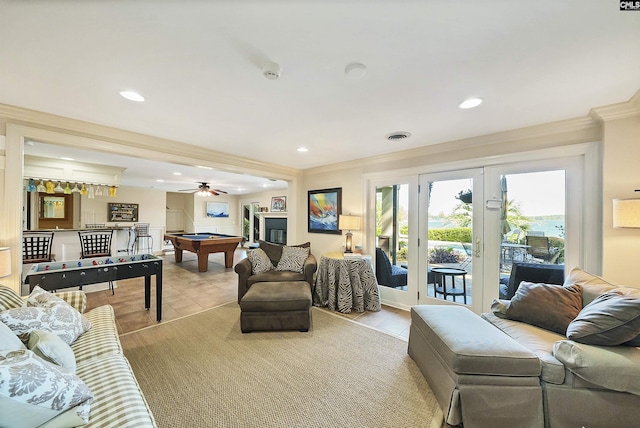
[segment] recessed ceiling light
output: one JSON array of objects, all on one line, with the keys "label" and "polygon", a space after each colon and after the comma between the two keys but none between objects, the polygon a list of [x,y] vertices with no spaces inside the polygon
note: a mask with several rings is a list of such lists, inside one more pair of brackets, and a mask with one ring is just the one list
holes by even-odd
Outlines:
[{"label": "recessed ceiling light", "polygon": [[210,170],[214,169],[211,167],[199,165],[196,165],[197,168],[205,169]]},{"label": "recessed ceiling light", "polygon": [[300,152],[308,152],[309,150],[308,148],[304,147],[301,147],[297,148],[297,151]]},{"label": "recessed ceiling light", "polygon": [[483,102],[483,98],[479,98],[475,97],[477,98],[470,98],[466,100],[459,104],[459,108],[463,109],[467,109],[474,108],[478,106]]},{"label": "recessed ceiling light", "polygon": [[158,179],[155,181],[160,182],[164,182],[164,180],[162,179]]},{"label": "recessed ceiling light", "polygon": [[140,102],[146,101],[144,97],[138,93],[134,91],[121,91],[120,94],[123,97],[131,101]]},{"label": "recessed ceiling light", "polygon": [[183,174],[180,172],[173,172],[173,175],[179,176]]},{"label": "recessed ceiling light", "polygon": [[59,159],[68,161],[72,161],[76,160],[74,158],[66,157],[62,157]]}]

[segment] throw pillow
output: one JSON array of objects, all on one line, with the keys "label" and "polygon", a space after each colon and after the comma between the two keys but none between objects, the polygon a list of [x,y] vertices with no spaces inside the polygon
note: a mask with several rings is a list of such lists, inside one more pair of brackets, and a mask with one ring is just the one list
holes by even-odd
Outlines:
[{"label": "throw pillow", "polygon": [[615,285],[598,276],[586,272],[576,267],[571,270],[565,279],[564,286],[573,285],[578,285],[582,288],[583,302],[583,306],[585,306],[592,302],[598,296],[605,292],[610,291],[616,287]]},{"label": "throw pillow", "polygon": [[24,345],[13,331],[7,326],[4,323],[0,322],[0,350],[14,350],[25,349]]},{"label": "throw pillow", "polygon": [[[3,419],[25,418],[24,410],[33,406],[33,413],[42,415],[43,419],[40,424],[45,422],[54,416],[73,408],[81,420],[88,424],[91,403],[94,397],[86,385],[80,378],[64,369],[47,362],[42,359],[28,349],[13,351],[0,351],[0,380],[0,397],[3,404]],[[16,409],[23,409],[23,414],[15,416]],[[15,406],[5,405],[7,401],[15,403]]]},{"label": "throw pillow", "polygon": [[278,264],[275,269],[277,271],[289,271],[299,273],[303,273],[304,262],[309,255],[309,248],[293,247],[287,246],[283,247],[282,256]]},{"label": "throw pillow", "polygon": [[8,287],[0,285],[0,312],[10,309],[23,306],[24,302],[22,298],[12,289]]},{"label": "throw pillow", "polygon": [[252,274],[257,274],[267,272],[273,270],[273,265],[270,259],[264,251],[260,248],[248,251],[247,252],[247,257],[251,263],[252,269]]},{"label": "throw pillow", "polygon": [[60,337],[53,333],[42,330],[35,329],[29,334],[28,348],[41,358],[45,360],[67,369],[72,373],[75,373],[76,367],[75,357],[73,351],[69,345],[63,341]]},{"label": "throw pillow", "polygon": [[492,303],[491,304],[491,309],[494,315],[495,315],[501,318],[507,318],[506,314],[508,309],[510,305],[510,300],[497,299],[493,299]]},{"label": "throw pillow", "polygon": [[576,285],[564,286],[549,284],[539,284],[522,281],[506,311],[507,318],[523,322],[561,334],[566,336],[567,327],[578,314],[582,308],[582,289]]},{"label": "throw pillow", "polygon": [[632,340],[640,335],[640,290],[635,294],[624,295],[617,291],[606,292],[598,297],[582,309],[576,318],[569,324],[566,334],[569,339],[585,344],[605,346],[616,346]]},{"label": "throw pillow", "polygon": [[[284,245],[276,244],[261,240],[259,240],[259,248],[263,249],[270,259],[273,265],[277,266],[282,256]],[[294,247],[305,248],[310,248],[310,242],[305,243],[292,246]]]},{"label": "throw pillow", "polygon": [[26,301],[26,307],[14,308],[0,313],[0,321],[4,322],[24,343],[28,343],[28,334],[35,329],[48,331],[58,335],[70,346],[80,335],[91,328],[90,322],[74,308],[58,297],[36,286]]}]

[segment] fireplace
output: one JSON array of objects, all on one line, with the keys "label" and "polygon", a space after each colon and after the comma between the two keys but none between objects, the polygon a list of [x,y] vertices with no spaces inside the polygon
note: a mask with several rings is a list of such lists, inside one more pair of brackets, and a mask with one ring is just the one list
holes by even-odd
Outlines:
[{"label": "fireplace", "polygon": [[287,244],[287,218],[275,218],[265,217],[264,221],[265,229],[265,241],[278,244]]}]

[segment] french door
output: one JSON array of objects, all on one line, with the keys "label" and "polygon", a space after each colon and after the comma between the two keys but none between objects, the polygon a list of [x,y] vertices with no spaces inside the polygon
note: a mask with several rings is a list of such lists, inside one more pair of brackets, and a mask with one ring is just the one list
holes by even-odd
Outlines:
[{"label": "french door", "polygon": [[475,312],[480,312],[482,307],[483,249],[483,199],[483,169],[478,168],[419,175],[418,215],[420,231],[419,235],[418,292],[418,304],[426,304],[456,303],[470,306]]}]

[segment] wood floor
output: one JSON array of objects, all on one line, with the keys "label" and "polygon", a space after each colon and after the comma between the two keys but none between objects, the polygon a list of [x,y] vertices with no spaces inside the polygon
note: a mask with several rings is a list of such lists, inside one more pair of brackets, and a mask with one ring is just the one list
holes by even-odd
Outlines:
[{"label": "wood floor", "polygon": [[[209,255],[208,272],[198,273],[196,255],[184,251],[182,262],[177,264],[172,254],[163,256],[163,293],[162,316],[163,322],[189,315],[224,304],[237,301],[237,275],[233,269],[224,268],[224,253],[218,253]],[[152,295],[152,308],[148,311],[144,309],[144,278],[136,278],[117,282],[117,287],[113,296],[110,291],[102,291],[87,293],[87,310],[105,304],[110,304],[114,308],[119,333],[121,334],[157,324],[156,320],[155,295]],[[384,305],[380,312],[371,312],[344,314],[335,313],[362,324],[378,329],[405,339],[408,339],[410,320],[409,312]],[[245,251],[240,249],[235,252],[235,263],[245,257]],[[152,278],[152,286],[156,280]],[[154,286],[151,293],[155,292]]]}]

